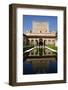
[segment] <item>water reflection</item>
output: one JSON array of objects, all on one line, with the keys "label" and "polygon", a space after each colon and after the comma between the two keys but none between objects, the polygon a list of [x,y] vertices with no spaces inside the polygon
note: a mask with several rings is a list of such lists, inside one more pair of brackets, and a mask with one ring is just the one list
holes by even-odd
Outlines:
[{"label": "water reflection", "polygon": [[49,73],[57,73],[57,62],[56,57],[52,58],[26,58],[28,59],[24,62],[23,69],[24,67],[23,71],[23,74],[36,74]]},{"label": "water reflection", "polygon": [[[23,65],[23,74],[27,75],[30,74],[39,74],[52,73],[57,73],[57,57],[56,53],[53,52],[45,48],[36,48],[32,50],[32,51],[28,53],[24,56]],[[44,56],[45,56],[45,57],[44,58]]]},{"label": "water reflection", "polygon": [[45,48],[35,48],[35,49],[30,52],[29,51],[29,56],[42,56],[51,55],[55,55],[57,54]]}]

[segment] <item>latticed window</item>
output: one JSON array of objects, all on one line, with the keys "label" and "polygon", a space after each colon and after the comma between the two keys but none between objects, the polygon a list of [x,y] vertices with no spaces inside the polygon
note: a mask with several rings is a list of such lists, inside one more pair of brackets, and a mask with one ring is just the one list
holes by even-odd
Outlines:
[{"label": "latticed window", "polygon": [[42,33],[41,30],[40,33]]},{"label": "latticed window", "polygon": [[48,40],[48,42],[51,42],[51,40]]},{"label": "latticed window", "polygon": [[51,41],[54,42],[54,40]]}]

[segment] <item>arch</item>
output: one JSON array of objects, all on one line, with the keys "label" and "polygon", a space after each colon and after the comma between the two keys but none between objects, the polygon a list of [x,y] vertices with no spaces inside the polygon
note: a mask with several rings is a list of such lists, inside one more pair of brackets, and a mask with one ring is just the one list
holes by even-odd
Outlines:
[{"label": "arch", "polygon": [[41,37],[39,40],[39,46],[43,46],[43,39]]},{"label": "arch", "polygon": [[52,44],[56,45],[55,44],[55,40],[52,40]]},{"label": "arch", "polygon": [[27,45],[30,45],[30,40],[27,40]]},{"label": "arch", "polygon": [[31,43],[31,45],[34,45],[34,40],[32,38]]},{"label": "arch", "polygon": [[44,40],[44,47],[46,44],[46,40]]},{"label": "arch", "polygon": [[35,40],[36,45],[38,45],[38,40]]}]

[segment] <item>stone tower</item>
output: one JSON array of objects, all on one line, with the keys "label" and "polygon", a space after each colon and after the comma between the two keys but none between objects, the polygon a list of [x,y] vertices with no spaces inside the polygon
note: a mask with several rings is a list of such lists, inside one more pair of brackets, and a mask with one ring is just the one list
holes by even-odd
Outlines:
[{"label": "stone tower", "polygon": [[49,30],[48,22],[41,22],[33,21],[32,24],[32,32],[35,33],[47,33]]}]

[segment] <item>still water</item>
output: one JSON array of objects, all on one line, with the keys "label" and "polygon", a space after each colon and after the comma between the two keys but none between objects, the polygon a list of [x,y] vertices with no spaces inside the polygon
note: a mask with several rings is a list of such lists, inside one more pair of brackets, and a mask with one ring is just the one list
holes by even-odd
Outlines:
[{"label": "still water", "polygon": [[50,73],[57,73],[57,54],[45,48],[36,48],[34,49],[28,53],[27,52],[24,56],[23,63],[23,73],[24,75],[33,74],[43,74],[47,73],[45,74]]}]

